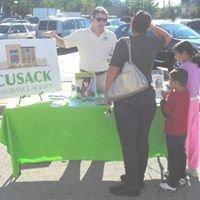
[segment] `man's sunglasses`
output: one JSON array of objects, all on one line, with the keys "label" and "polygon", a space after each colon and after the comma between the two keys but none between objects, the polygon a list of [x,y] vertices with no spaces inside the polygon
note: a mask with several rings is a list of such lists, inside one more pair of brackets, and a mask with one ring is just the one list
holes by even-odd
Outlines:
[{"label": "man's sunglasses", "polygon": [[95,18],[97,22],[102,22],[100,21],[107,22],[107,18]]}]

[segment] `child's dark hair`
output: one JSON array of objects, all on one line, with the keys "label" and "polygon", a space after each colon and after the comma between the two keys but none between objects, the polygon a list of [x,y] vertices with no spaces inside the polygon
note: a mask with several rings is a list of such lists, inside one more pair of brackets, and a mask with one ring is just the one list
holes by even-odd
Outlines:
[{"label": "child's dark hair", "polygon": [[200,55],[197,50],[190,42],[186,41],[183,41],[178,43],[174,46],[173,50],[180,53],[186,52],[187,54],[191,56],[193,62],[197,64],[199,68],[200,66]]},{"label": "child's dark hair", "polygon": [[171,71],[169,77],[170,75],[170,79],[171,79],[178,82],[180,85],[184,87],[187,83],[188,78],[188,74],[186,70],[178,68],[179,69],[175,69]]}]

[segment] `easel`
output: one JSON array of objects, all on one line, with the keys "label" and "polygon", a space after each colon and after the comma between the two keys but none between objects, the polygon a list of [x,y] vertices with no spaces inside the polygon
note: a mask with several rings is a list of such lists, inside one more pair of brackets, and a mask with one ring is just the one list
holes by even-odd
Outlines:
[{"label": "easel", "polygon": [[[27,97],[30,97],[30,95],[24,95],[20,97],[19,100],[18,104],[19,106],[22,101],[22,99],[23,99]],[[43,100],[42,95],[44,92],[40,92],[38,95],[40,99],[41,102]]]}]

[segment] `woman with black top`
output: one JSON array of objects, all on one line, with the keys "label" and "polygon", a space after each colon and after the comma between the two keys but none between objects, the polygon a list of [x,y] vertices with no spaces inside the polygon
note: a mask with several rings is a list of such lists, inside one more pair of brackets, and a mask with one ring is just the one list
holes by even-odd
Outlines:
[{"label": "woman with black top", "polygon": [[[145,11],[139,11],[132,20],[131,25],[133,34],[130,38],[132,57],[133,62],[141,71],[146,77],[150,86],[144,91],[125,99],[115,102],[114,103],[114,109],[118,132],[121,143],[123,154],[125,169],[125,175],[121,175],[122,185],[111,187],[109,191],[113,194],[121,196],[140,196],[140,189],[144,187],[144,174],[146,169],[148,158],[148,136],[151,124],[156,110],[155,93],[151,85],[151,73],[154,59],[157,53],[166,45],[171,42],[171,37],[167,32],[151,23],[151,15]],[[127,42],[122,38],[117,42],[110,62],[110,66],[107,73],[105,88],[105,97],[107,96],[110,86],[121,70],[125,62],[128,61],[128,53]],[[149,27],[155,34],[157,36],[155,37],[146,36],[146,32]],[[105,100],[109,103],[109,99]]]}]

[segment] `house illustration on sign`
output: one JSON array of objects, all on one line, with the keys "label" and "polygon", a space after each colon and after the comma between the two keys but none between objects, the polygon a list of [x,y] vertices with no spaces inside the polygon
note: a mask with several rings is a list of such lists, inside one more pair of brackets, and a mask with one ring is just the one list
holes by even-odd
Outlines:
[{"label": "house illustration on sign", "polygon": [[47,66],[47,62],[46,58],[41,58],[43,59],[36,58],[36,47],[32,46],[22,46],[18,44],[13,44],[15,45],[5,45],[6,55],[6,57],[7,61],[5,61],[2,63],[0,63],[0,69],[7,69],[31,67],[46,66]]}]

